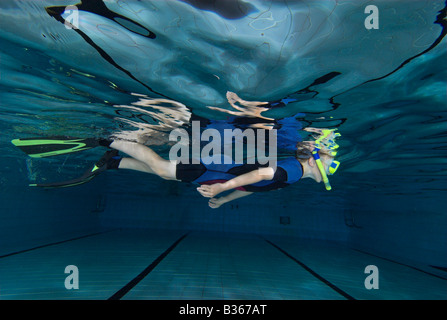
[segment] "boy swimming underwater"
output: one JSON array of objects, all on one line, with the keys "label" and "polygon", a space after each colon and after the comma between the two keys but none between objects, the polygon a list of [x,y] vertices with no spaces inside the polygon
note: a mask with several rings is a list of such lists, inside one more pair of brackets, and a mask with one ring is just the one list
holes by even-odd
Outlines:
[{"label": "boy swimming underwater", "polygon": [[[79,151],[97,146],[101,146],[110,148],[96,164],[84,173],[80,178],[65,182],[45,184],[32,184],[32,186],[52,188],[78,185],[86,182],[105,170],[118,169],[127,169],[156,175],[164,179],[197,183],[201,185],[197,189],[202,196],[209,198],[209,206],[215,209],[230,201],[258,192],[280,189],[305,178],[310,178],[317,182],[324,181],[327,190],[331,189],[327,176],[334,173],[338,168],[339,162],[334,161],[337,145],[333,142],[339,134],[329,129],[306,128],[305,131],[316,134],[316,141],[302,141],[297,143],[294,156],[276,161],[275,165],[255,163],[237,163],[233,161],[222,163],[202,161],[195,163],[184,163],[177,161],[167,160],[161,157],[149,147],[139,143],[116,139],[60,139],[56,138],[44,139],[18,139],[11,141],[31,156],[42,157],[58,154]],[[257,105],[262,103],[244,101],[234,94],[229,96],[229,102],[233,105],[236,101],[243,105],[249,103],[250,107],[245,109],[238,106],[238,112],[258,112]],[[226,196],[215,197],[228,190],[234,190]],[[119,150],[131,157],[119,157]]]}]

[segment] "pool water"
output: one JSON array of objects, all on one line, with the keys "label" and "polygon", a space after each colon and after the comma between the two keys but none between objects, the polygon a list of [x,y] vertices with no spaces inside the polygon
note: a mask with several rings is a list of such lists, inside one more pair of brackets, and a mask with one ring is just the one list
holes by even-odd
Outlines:
[{"label": "pool water", "polygon": [[[447,167],[446,112],[447,93],[446,2],[442,1],[191,1],[187,0],[169,1],[6,1],[0,2],[0,130],[0,299],[248,299],[252,300],[343,299],[447,299],[447,214],[445,208]],[[326,192],[324,185],[305,179],[280,190],[257,193],[212,210],[193,184],[164,180],[156,176],[127,170],[108,171],[77,187],[51,189],[33,188],[28,184],[67,180],[77,177],[102,156],[103,148],[46,158],[31,158],[10,143],[12,139],[59,136],[107,138],[112,137],[143,143],[167,158],[170,149],[169,136],[173,129],[188,128],[193,121],[233,128],[243,123],[251,128],[288,128],[281,137],[289,146],[306,137],[303,127],[336,129],[340,134],[337,158],[342,164],[335,175],[329,177],[333,189]],[[226,98],[229,91],[246,101],[268,102],[271,107],[254,117],[228,114],[235,111]],[[67,266],[75,266],[79,274],[79,288],[67,288],[65,281],[75,273],[64,271]]]}]

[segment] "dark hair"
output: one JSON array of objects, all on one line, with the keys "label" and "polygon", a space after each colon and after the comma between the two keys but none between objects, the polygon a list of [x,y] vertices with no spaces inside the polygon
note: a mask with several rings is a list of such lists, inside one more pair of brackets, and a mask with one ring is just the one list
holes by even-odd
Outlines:
[{"label": "dark hair", "polygon": [[[295,158],[300,161],[305,161],[312,157],[312,151],[311,151],[313,147],[312,141],[302,141],[297,143],[296,148],[295,154]],[[320,150],[319,152],[320,156],[326,156],[331,158],[335,158],[333,156],[324,150]]]}]

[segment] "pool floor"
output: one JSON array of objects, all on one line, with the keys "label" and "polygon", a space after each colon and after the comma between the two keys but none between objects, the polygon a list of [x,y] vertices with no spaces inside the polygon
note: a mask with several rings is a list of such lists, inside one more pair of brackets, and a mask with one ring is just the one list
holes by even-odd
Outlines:
[{"label": "pool floor", "polygon": [[[319,299],[327,300],[364,299],[447,299],[446,279],[406,266],[349,248],[341,243],[241,234],[174,231],[165,232],[141,229],[123,229],[105,232],[36,248],[31,250],[4,255],[0,258],[0,299],[117,299],[180,300],[184,299],[205,300],[236,299],[247,300],[286,300]],[[378,268],[378,289],[366,289],[365,280],[368,275],[364,270],[369,264]],[[67,266],[76,266],[78,289],[66,289],[66,278],[75,274],[64,271]]]}]

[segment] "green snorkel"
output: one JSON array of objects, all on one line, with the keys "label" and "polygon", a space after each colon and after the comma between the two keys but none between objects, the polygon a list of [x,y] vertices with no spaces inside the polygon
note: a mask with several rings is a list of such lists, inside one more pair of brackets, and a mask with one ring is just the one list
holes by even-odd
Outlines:
[{"label": "green snorkel", "polygon": [[[326,190],[330,191],[332,189],[328,178],[320,157],[319,153],[318,153],[321,149],[320,143],[324,144],[331,152],[331,154],[334,158],[338,151],[334,151],[339,147],[333,140],[328,140],[327,143],[322,143],[322,139],[327,139],[329,135],[337,129],[328,130],[330,129],[323,129],[322,134],[315,142],[315,147],[312,153],[313,157],[315,160],[318,168],[321,174]],[[340,164],[340,161],[334,161],[330,164],[328,172],[330,175],[334,174],[337,170]],[[336,138],[342,135],[339,133],[335,133]]]}]

